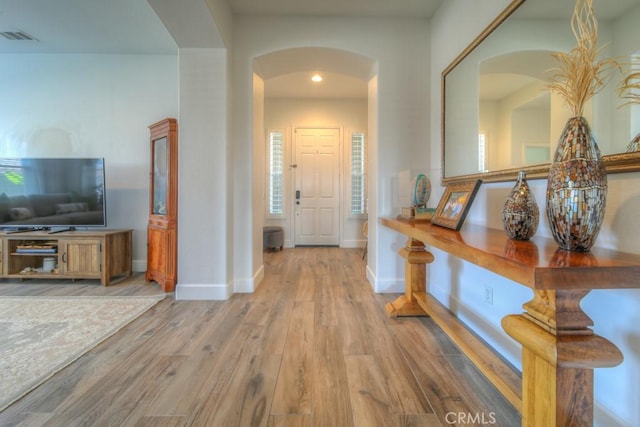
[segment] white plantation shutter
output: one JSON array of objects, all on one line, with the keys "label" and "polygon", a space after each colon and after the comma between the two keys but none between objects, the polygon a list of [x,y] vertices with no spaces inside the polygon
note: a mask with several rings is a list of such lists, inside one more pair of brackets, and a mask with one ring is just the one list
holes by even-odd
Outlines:
[{"label": "white plantation shutter", "polygon": [[478,161],[479,159],[478,168],[478,172],[486,172],[486,148],[487,144],[486,137],[486,133],[480,131],[478,142]]},{"label": "white plantation shutter", "polygon": [[351,140],[351,215],[361,215],[365,213],[365,209],[366,189],[365,185],[366,181],[365,156],[365,144],[364,133],[360,132],[352,133]]},{"label": "white plantation shutter", "polygon": [[282,132],[276,131],[269,132],[268,151],[268,172],[269,176],[268,183],[268,213],[271,215],[283,215],[284,211],[283,207],[284,205],[284,137]]}]

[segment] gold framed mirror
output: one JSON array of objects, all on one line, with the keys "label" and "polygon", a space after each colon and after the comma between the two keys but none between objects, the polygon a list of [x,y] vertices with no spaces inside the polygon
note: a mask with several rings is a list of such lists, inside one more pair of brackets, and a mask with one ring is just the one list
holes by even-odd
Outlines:
[{"label": "gold framed mirror", "polygon": [[[554,153],[558,137],[570,114],[558,98],[544,88],[555,65],[552,52],[571,50],[575,43],[570,23],[574,1],[540,0],[515,0],[442,72],[442,183],[481,179],[485,182],[515,180],[520,169],[526,171],[528,179],[547,178],[550,158]],[[626,146],[640,130],[640,106],[621,106],[624,102],[617,95],[615,89],[621,76],[616,74],[588,108],[589,119],[609,173],[640,171],[640,152],[626,153]],[[603,55],[624,58],[640,55],[640,28],[636,24],[640,18],[640,0],[620,0],[615,2],[599,2],[594,6],[600,29],[599,43],[603,48]]]}]

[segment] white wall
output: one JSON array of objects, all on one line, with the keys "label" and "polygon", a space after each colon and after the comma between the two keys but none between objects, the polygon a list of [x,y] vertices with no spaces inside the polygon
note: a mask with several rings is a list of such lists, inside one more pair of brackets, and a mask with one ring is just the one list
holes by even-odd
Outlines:
[{"label": "white wall", "polygon": [[[371,220],[368,226],[368,251],[366,273],[367,278],[371,284],[375,284],[378,259],[376,255],[376,251],[370,248],[378,248],[378,242],[377,233],[373,232],[376,220],[379,216],[378,202],[379,186],[378,172],[379,156],[379,146],[377,130],[379,126],[378,85],[377,73],[369,82],[368,87],[368,163],[368,181],[367,185],[368,191],[368,201],[367,210],[368,216]],[[370,256],[372,252],[375,256]]]},{"label": "white wall", "polygon": [[149,161],[149,125],[167,117],[178,117],[178,57],[173,55],[49,55],[16,54],[2,56],[0,63],[0,91],[3,101],[0,105],[0,156],[105,157],[107,220],[109,228],[133,228],[133,246],[134,270],[143,272],[146,268],[146,225],[148,214]]},{"label": "white wall", "polygon": [[[348,187],[350,183],[349,177],[350,169],[350,137],[352,132],[367,132],[367,99],[294,99],[266,98],[265,103],[265,121],[264,128],[268,131],[274,129],[282,129],[285,133],[287,141],[285,155],[286,164],[293,163],[293,144],[294,140],[292,132],[295,127],[309,127],[322,128],[337,127],[341,129],[342,138],[341,142],[343,166],[342,170],[343,196],[340,228],[341,232],[340,247],[358,247],[363,245],[362,224],[365,219],[355,218],[349,213]],[[283,227],[285,232],[285,246],[290,247],[294,246],[293,235],[293,170],[287,169],[285,173],[285,216],[281,219],[266,219],[265,225],[278,225]],[[264,155],[256,160],[256,165],[265,165]],[[261,183],[262,188],[267,188],[264,178]]]},{"label": "white wall", "polygon": [[[392,197],[395,175],[402,169],[418,169],[428,153],[429,81],[429,47],[428,24],[422,19],[380,19],[273,17],[237,17],[233,30],[234,55],[233,76],[234,105],[233,109],[234,181],[238,202],[234,207],[236,214],[235,241],[243,256],[234,256],[236,276],[250,277],[257,271],[252,260],[261,256],[262,244],[260,239],[251,240],[251,235],[242,228],[242,224],[251,224],[254,214],[251,198],[241,191],[250,187],[252,180],[252,128],[252,60],[262,55],[284,49],[298,47],[325,47],[342,49],[369,57],[377,62],[377,89],[374,93],[377,98],[368,100],[379,105],[376,127],[368,131],[369,140],[377,140],[375,155],[370,155],[379,162],[368,170],[375,170],[376,181],[369,187],[378,192],[375,214],[394,215]],[[369,254],[369,276],[377,290],[399,289],[403,281],[398,277],[403,270],[401,261],[385,262],[396,259],[395,252],[405,241],[391,230],[380,228],[375,221],[370,221],[370,237],[374,234],[378,244]]]},{"label": "white wall", "polygon": [[178,248],[178,281],[176,289],[176,299],[225,299],[242,287],[246,279],[233,277],[234,246],[233,242],[234,196],[232,181],[234,152],[231,148],[230,126],[231,122],[231,52],[233,15],[226,0],[148,0],[179,48],[179,101],[180,105],[179,130],[179,167]]},{"label": "white wall", "polygon": [[231,220],[228,210],[230,184],[229,179],[230,171],[227,126],[227,49],[200,49],[181,48],[180,53],[180,115],[178,233],[178,283],[176,289],[176,299],[226,299],[233,293],[233,279],[231,273]]},{"label": "white wall", "polygon": [[[637,326],[640,321],[640,290],[621,291],[592,291],[583,301],[582,306],[587,314],[594,320],[596,333],[610,340],[622,350],[626,360],[619,367],[595,370],[595,421],[598,426],[640,426],[640,359],[640,337]],[[498,349],[514,364],[520,366],[520,347],[501,330],[500,319],[508,314],[523,312],[520,306],[531,298],[532,293],[529,289],[439,251],[435,251],[436,261],[430,265],[428,282],[431,292],[483,337]],[[440,176],[440,81],[438,77],[442,71],[509,2],[505,0],[485,0],[482,4],[463,0],[452,0],[443,3],[432,23],[432,74],[431,157],[424,162],[430,162],[432,180]],[[605,222],[596,245],[640,254],[640,229],[637,225],[637,218],[640,213],[640,175],[636,173],[609,175],[609,192]],[[467,222],[487,225],[494,228],[501,228],[501,209],[514,182],[508,183],[483,184],[470,210]],[[541,222],[538,234],[550,236],[544,212],[546,180],[529,181],[541,209]],[[494,305],[483,303],[482,291],[485,284],[493,287]],[[434,193],[433,197],[439,198],[441,192],[436,183]]]},{"label": "white wall", "polygon": [[262,254],[262,231],[265,223],[264,212],[265,200],[264,195],[265,161],[265,146],[264,142],[265,132],[265,114],[264,81],[259,75],[255,74],[253,76],[252,98],[253,104],[253,133],[252,137],[253,149],[253,177],[252,186],[253,198],[252,213],[253,222],[252,226],[253,256],[250,280],[243,280],[242,287],[236,286],[236,289],[246,292],[251,292],[262,279],[264,275],[264,270]]}]

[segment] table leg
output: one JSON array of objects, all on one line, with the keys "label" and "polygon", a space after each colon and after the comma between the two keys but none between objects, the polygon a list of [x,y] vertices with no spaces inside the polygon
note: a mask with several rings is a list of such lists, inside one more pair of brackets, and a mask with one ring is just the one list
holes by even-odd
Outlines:
[{"label": "table leg", "polygon": [[580,309],[580,300],[588,294],[589,290],[534,290],[534,298],[523,306],[525,310],[524,314],[506,316],[502,321],[502,326],[506,332],[523,346],[522,355],[522,426],[536,427],[593,426],[593,368],[612,367],[622,363],[623,357],[617,346],[592,332],[593,321]]},{"label": "table leg", "polygon": [[421,241],[411,238],[409,238],[405,247],[398,251],[399,255],[405,259],[405,294],[399,297],[395,300],[386,304],[385,309],[389,316],[426,316],[427,314],[422,307],[419,306],[415,298],[414,293],[419,292],[424,293],[426,289],[426,264],[433,262],[434,258],[432,254],[426,250],[424,245]]}]

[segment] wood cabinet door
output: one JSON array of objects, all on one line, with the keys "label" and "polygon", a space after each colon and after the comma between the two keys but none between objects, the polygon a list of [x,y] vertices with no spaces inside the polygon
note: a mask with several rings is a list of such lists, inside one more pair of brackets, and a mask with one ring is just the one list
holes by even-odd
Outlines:
[{"label": "wood cabinet door", "polygon": [[60,269],[62,274],[72,274],[76,277],[95,278],[100,278],[102,257],[101,250],[101,240],[96,240],[85,239],[81,240],[61,240],[58,245],[62,249]]},{"label": "wood cabinet door", "polygon": [[164,224],[149,225],[147,229],[148,238],[147,267],[146,280],[157,282],[165,292],[169,292],[173,291],[176,281],[177,256],[176,251],[177,244],[176,240],[176,229],[171,221]]},{"label": "wood cabinet door", "polygon": [[166,233],[163,229],[151,226],[149,226],[147,231],[148,235],[148,248],[147,269],[151,271],[156,275],[160,272],[164,272],[166,268]]}]

